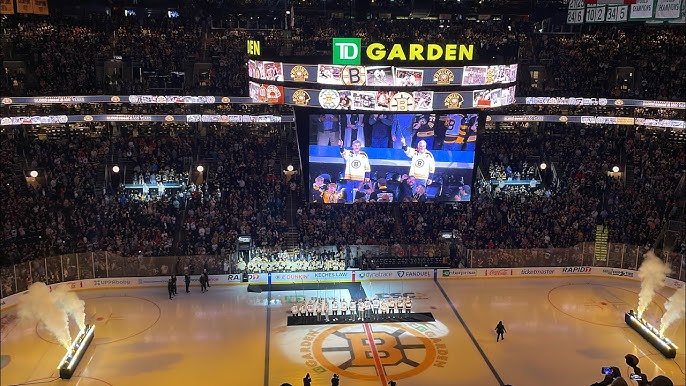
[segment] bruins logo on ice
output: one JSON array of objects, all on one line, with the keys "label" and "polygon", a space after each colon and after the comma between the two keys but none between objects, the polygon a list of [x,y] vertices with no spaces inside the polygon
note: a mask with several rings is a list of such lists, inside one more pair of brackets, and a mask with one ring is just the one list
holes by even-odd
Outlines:
[{"label": "bruins logo on ice", "polygon": [[[362,380],[378,380],[377,372],[379,365],[390,379],[402,379],[411,377],[420,373],[432,366],[443,367],[447,361],[447,350],[445,344],[439,343],[441,339],[433,337],[433,333],[422,333],[422,325],[415,330],[404,325],[388,324],[374,324],[370,326],[370,330],[366,332],[364,324],[335,326],[327,329],[314,336],[311,345],[312,359],[329,371],[351,378]],[[373,334],[374,341],[371,345],[367,334]]]}]

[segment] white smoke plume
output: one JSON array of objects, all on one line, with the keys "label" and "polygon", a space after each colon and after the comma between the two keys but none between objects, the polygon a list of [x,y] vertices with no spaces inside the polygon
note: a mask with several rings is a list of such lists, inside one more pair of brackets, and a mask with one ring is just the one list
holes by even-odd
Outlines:
[{"label": "white smoke plume", "polygon": [[651,251],[650,251],[644,256],[646,257],[638,271],[638,275],[641,280],[641,288],[639,294],[639,301],[637,311],[638,318],[640,318],[654,297],[656,292],[665,285],[665,279],[671,271],[671,269],[668,264],[664,262]]},{"label": "white smoke plume", "polygon": [[685,299],[686,301],[686,287],[681,287],[668,299],[665,305],[666,310],[660,322],[660,334],[663,335],[664,333],[671,324],[679,320],[684,318],[686,310]]},{"label": "white smoke plume", "polygon": [[83,330],[85,327],[85,303],[83,300],[79,299],[75,292],[69,291],[66,286],[59,286],[52,292],[57,304],[66,314],[74,319],[78,326],[79,330]]},{"label": "white smoke plume", "polygon": [[18,305],[18,314],[20,318],[35,321],[39,321],[57,340],[62,345],[68,350],[71,344],[71,339],[68,322],[68,315],[56,304],[55,300],[46,284],[41,282],[37,282],[30,285],[27,292],[20,298]]}]

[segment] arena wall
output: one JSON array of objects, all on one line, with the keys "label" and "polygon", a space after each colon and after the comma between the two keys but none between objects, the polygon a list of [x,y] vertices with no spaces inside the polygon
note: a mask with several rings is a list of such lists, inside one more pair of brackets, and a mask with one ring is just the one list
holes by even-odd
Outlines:
[{"label": "arena wall", "polygon": [[[487,279],[543,278],[548,277],[576,277],[581,276],[640,281],[637,271],[623,269],[603,267],[577,266],[579,267],[542,267],[520,268],[432,269],[383,270],[363,271],[358,270],[342,271],[276,273],[262,273],[248,274],[248,283],[257,284],[335,283],[346,282],[369,282],[395,280],[442,280]],[[67,286],[74,291],[101,289],[141,288],[148,287],[166,287],[168,276],[157,276],[155,277],[129,277],[79,280],[49,285],[51,290],[59,286]],[[209,275],[210,285],[242,285],[242,274],[226,274],[224,275]],[[0,302],[0,310],[5,310],[17,304],[25,291],[2,298]],[[671,278],[666,278],[665,286],[675,289],[683,288],[685,282]],[[199,275],[192,275],[191,286],[199,287]],[[179,276],[180,281],[183,286],[183,277]]]}]

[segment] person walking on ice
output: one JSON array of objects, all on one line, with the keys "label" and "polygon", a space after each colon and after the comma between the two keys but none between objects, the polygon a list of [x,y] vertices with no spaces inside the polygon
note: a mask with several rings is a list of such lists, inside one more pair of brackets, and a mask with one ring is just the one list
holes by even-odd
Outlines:
[{"label": "person walking on ice", "polygon": [[501,320],[499,322],[496,327],[495,330],[497,334],[497,342],[502,338],[504,341],[504,334],[506,331],[506,330]]}]

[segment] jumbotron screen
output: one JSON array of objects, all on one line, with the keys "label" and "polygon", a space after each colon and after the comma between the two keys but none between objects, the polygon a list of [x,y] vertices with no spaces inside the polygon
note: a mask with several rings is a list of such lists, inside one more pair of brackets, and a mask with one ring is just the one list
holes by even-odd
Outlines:
[{"label": "jumbotron screen", "polygon": [[308,139],[310,201],[325,204],[367,202],[441,202],[470,201],[475,154],[480,116],[476,113],[396,113],[380,112],[376,113],[342,114],[330,113],[308,114],[309,141]]}]

